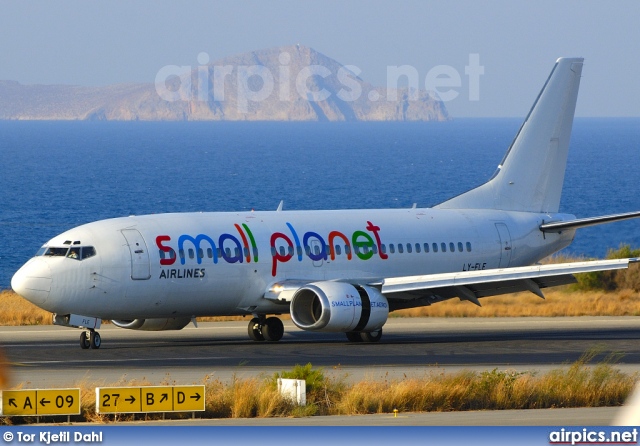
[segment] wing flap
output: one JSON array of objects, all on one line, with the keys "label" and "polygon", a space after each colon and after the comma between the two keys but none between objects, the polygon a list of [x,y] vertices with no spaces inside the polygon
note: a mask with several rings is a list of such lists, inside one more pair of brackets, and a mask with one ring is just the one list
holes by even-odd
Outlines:
[{"label": "wing flap", "polygon": [[401,294],[407,298],[418,297],[425,293],[440,296],[455,296],[460,297],[460,291],[456,291],[456,287],[464,287],[472,291],[477,298],[522,291],[531,291],[535,292],[536,288],[543,288],[576,282],[572,274],[599,271],[621,269],[627,268],[630,262],[636,259],[615,259],[607,260],[543,265],[476,271],[390,278],[385,280],[381,290],[383,294],[388,295]]}]

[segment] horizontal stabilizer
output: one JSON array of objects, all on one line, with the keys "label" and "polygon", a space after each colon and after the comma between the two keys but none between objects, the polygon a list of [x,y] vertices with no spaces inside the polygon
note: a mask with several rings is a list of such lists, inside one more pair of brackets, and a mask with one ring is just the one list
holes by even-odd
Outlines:
[{"label": "horizontal stabilizer", "polygon": [[638,218],[640,217],[640,212],[636,211],[637,212],[632,212],[605,216],[584,218],[580,219],[545,223],[540,226],[540,230],[544,232],[561,232],[568,229],[575,229],[583,227],[593,226],[612,222]]}]

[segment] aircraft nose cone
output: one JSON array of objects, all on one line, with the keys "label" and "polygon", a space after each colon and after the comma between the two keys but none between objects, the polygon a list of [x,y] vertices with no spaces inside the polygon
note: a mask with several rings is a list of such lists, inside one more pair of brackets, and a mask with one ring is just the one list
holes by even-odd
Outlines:
[{"label": "aircraft nose cone", "polygon": [[16,293],[33,303],[37,305],[43,304],[48,298],[51,287],[52,278],[49,266],[42,258],[33,258],[19,269],[12,278],[11,283],[11,287]]}]

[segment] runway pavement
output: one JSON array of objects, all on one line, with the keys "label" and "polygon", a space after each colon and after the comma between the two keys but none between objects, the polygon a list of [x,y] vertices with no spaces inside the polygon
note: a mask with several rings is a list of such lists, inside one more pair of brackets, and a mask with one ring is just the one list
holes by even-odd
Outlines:
[{"label": "runway pavement", "polygon": [[385,325],[383,339],[378,343],[348,343],[343,333],[305,333],[286,321],[284,338],[278,343],[252,342],[247,337],[246,322],[201,323],[197,329],[191,326],[180,331],[150,332],[130,331],[105,324],[101,330],[102,346],[99,350],[81,350],[78,341],[80,330],[51,326],[17,327],[0,327],[0,339],[4,352],[11,364],[11,384],[26,383],[29,387],[70,386],[81,380],[111,384],[119,381],[142,380],[150,384],[157,384],[167,381],[179,383],[201,383],[206,375],[223,380],[239,377],[248,377],[290,369],[296,364],[312,363],[314,367],[323,367],[326,373],[351,380],[397,378],[405,376],[419,376],[435,371],[510,369],[544,371],[576,361],[585,352],[595,348],[601,351],[600,360],[606,353],[615,352],[622,356],[618,367],[627,372],[640,371],[640,317],[580,317],[576,318],[440,318],[392,319]]},{"label": "runway pavement", "polygon": [[[630,374],[640,370],[640,317],[579,317],[575,318],[441,318],[391,319],[385,326],[382,341],[372,344],[347,342],[344,334],[303,332],[285,321],[286,334],[279,343],[251,342],[247,335],[247,322],[205,323],[179,331],[153,332],[129,331],[105,324],[101,330],[103,345],[99,350],[82,350],[79,346],[79,330],[52,326],[0,327],[0,344],[10,363],[11,386],[22,384],[24,388],[41,388],[75,386],[83,382],[88,385],[163,384],[200,384],[206,376],[224,381],[270,374],[310,362],[316,367],[323,367],[326,374],[351,381],[366,379],[393,379],[466,369],[481,370],[504,369],[547,371],[577,361],[586,351],[597,350],[596,362],[614,351],[620,358],[617,367]],[[470,425],[606,425],[616,416],[616,408],[596,408],[529,411],[405,414],[395,419],[388,415],[375,415],[359,417],[314,417],[306,419],[246,420],[197,420],[185,423],[212,425]]]}]

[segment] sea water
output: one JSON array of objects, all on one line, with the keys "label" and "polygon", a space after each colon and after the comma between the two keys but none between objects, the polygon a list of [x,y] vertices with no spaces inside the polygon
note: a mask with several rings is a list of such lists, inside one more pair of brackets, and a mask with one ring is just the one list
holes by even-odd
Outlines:
[{"label": "sea water", "polygon": [[[429,207],[483,183],[492,175],[521,124],[521,119],[459,119],[448,122],[407,123],[364,123],[128,122],[36,122],[0,121],[0,289],[9,287],[12,274],[51,237],[80,224],[112,217],[170,212],[274,210],[283,199],[285,209],[409,208],[414,204]],[[611,119],[579,118],[575,120],[560,211],[585,217],[640,210],[640,119]],[[608,249],[627,243],[640,248],[640,219],[579,230],[568,253],[602,258]]]}]

